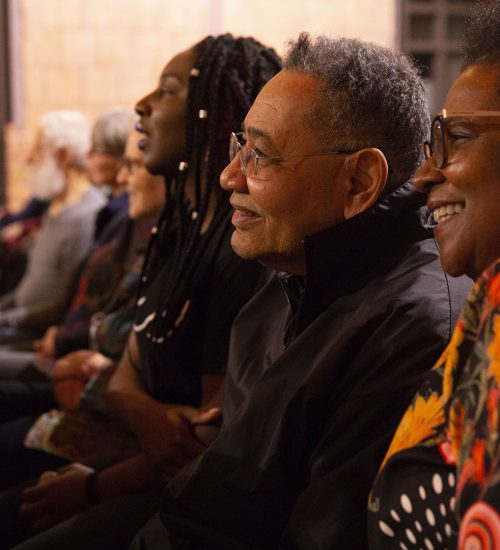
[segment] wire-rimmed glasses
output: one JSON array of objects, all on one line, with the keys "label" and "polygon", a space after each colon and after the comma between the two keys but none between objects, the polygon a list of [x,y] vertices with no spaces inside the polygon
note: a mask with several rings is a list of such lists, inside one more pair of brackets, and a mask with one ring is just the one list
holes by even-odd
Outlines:
[{"label": "wire-rimmed glasses", "polygon": [[285,157],[273,157],[260,154],[240,141],[243,135],[243,132],[236,133],[232,131],[230,139],[229,154],[230,162],[240,153],[240,164],[242,174],[248,177],[256,177],[259,172],[259,168],[263,168],[272,164],[280,164],[289,159],[311,156],[351,154],[359,149],[349,150],[342,150],[302,154]]}]

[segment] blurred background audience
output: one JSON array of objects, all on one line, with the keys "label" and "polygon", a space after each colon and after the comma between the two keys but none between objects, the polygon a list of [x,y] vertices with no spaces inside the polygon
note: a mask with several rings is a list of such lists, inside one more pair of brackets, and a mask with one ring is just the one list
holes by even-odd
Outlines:
[{"label": "blurred background audience", "polygon": [[0,325],[2,329],[0,341],[6,343],[15,340],[30,339],[40,335],[52,323],[60,321],[68,301],[72,284],[81,263],[88,253],[93,242],[95,217],[106,201],[103,196],[90,182],[86,174],[87,158],[90,147],[90,125],[82,113],[61,110],[48,113],[41,119],[38,133],[31,153],[28,160],[33,167],[32,182],[33,195],[36,199],[49,202],[33,244],[29,249],[26,270],[16,288],[3,296],[0,301]]}]

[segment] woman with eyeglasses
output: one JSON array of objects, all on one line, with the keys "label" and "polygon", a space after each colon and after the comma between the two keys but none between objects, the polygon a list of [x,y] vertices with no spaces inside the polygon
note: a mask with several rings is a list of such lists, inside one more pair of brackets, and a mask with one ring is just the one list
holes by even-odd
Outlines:
[{"label": "woman with eyeglasses", "polygon": [[457,276],[464,273],[477,279],[454,331],[451,341],[406,412],[390,446],[372,490],[369,503],[369,541],[372,549],[439,549],[496,550],[500,548],[500,445],[499,430],[500,408],[500,23],[500,3],[496,0],[486,0],[475,5],[467,23],[464,69],[449,91],[442,114],[433,120],[430,142],[425,144],[426,162],[415,178],[416,187],[426,193],[435,237],[440,249],[442,265],[450,275]]}]

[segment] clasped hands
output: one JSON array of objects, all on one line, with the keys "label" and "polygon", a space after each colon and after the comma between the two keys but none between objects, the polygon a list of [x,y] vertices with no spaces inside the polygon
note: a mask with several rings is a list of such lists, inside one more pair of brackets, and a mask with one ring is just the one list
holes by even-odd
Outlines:
[{"label": "clasped hands", "polygon": [[[154,470],[161,473],[163,478],[172,476],[183,466],[204,451],[217,432],[222,413],[218,408],[204,410],[186,406],[163,404],[148,397],[141,405],[134,423],[134,429],[139,439],[142,450],[148,456]],[[55,471],[47,471],[41,475],[36,485],[25,489],[19,514],[30,521],[33,531],[43,530],[66,519],[88,507],[86,491],[86,478],[93,470],[81,464],[72,464]],[[202,428],[207,431],[201,433]]]},{"label": "clasped hands", "polygon": [[212,408],[205,410],[188,406],[167,404],[159,402],[149,397],[140,398],[131,427],[138,438],[142,451],[151,458],[153,462],[163,475],[169,477],[174,474],[182,467],[204,451],[208,445],[215,437],[219,430],[218,426],[222,417],[222,411],[218,408]]}]

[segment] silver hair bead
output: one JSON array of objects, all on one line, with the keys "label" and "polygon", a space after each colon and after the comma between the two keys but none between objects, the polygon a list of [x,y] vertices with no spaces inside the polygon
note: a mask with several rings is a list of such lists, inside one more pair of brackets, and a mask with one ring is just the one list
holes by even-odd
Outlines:
[{"label": "silver hair bead", "polygon": [[197,211],[193,211],[191,215],[192,220],[196,220],[198,217],[198,213]]},{"label": "silver hair bead", "polygon": [[204,119],[208,118],[208,111],[204,109],[200,109],[198,115],[200,119]]},{"label": "silver hair bead", "polygon": [[194,77],[198,77],[200,73],[200,69],[196,67],[193,67],[190,72],[190,76]]},{"label": "silver hair bead", "polygon": [[179,164],[179,168],[178,166],[179,171],[183,171],[187,169],[188,167],[188,163],[184,161],[181,161]]}]

